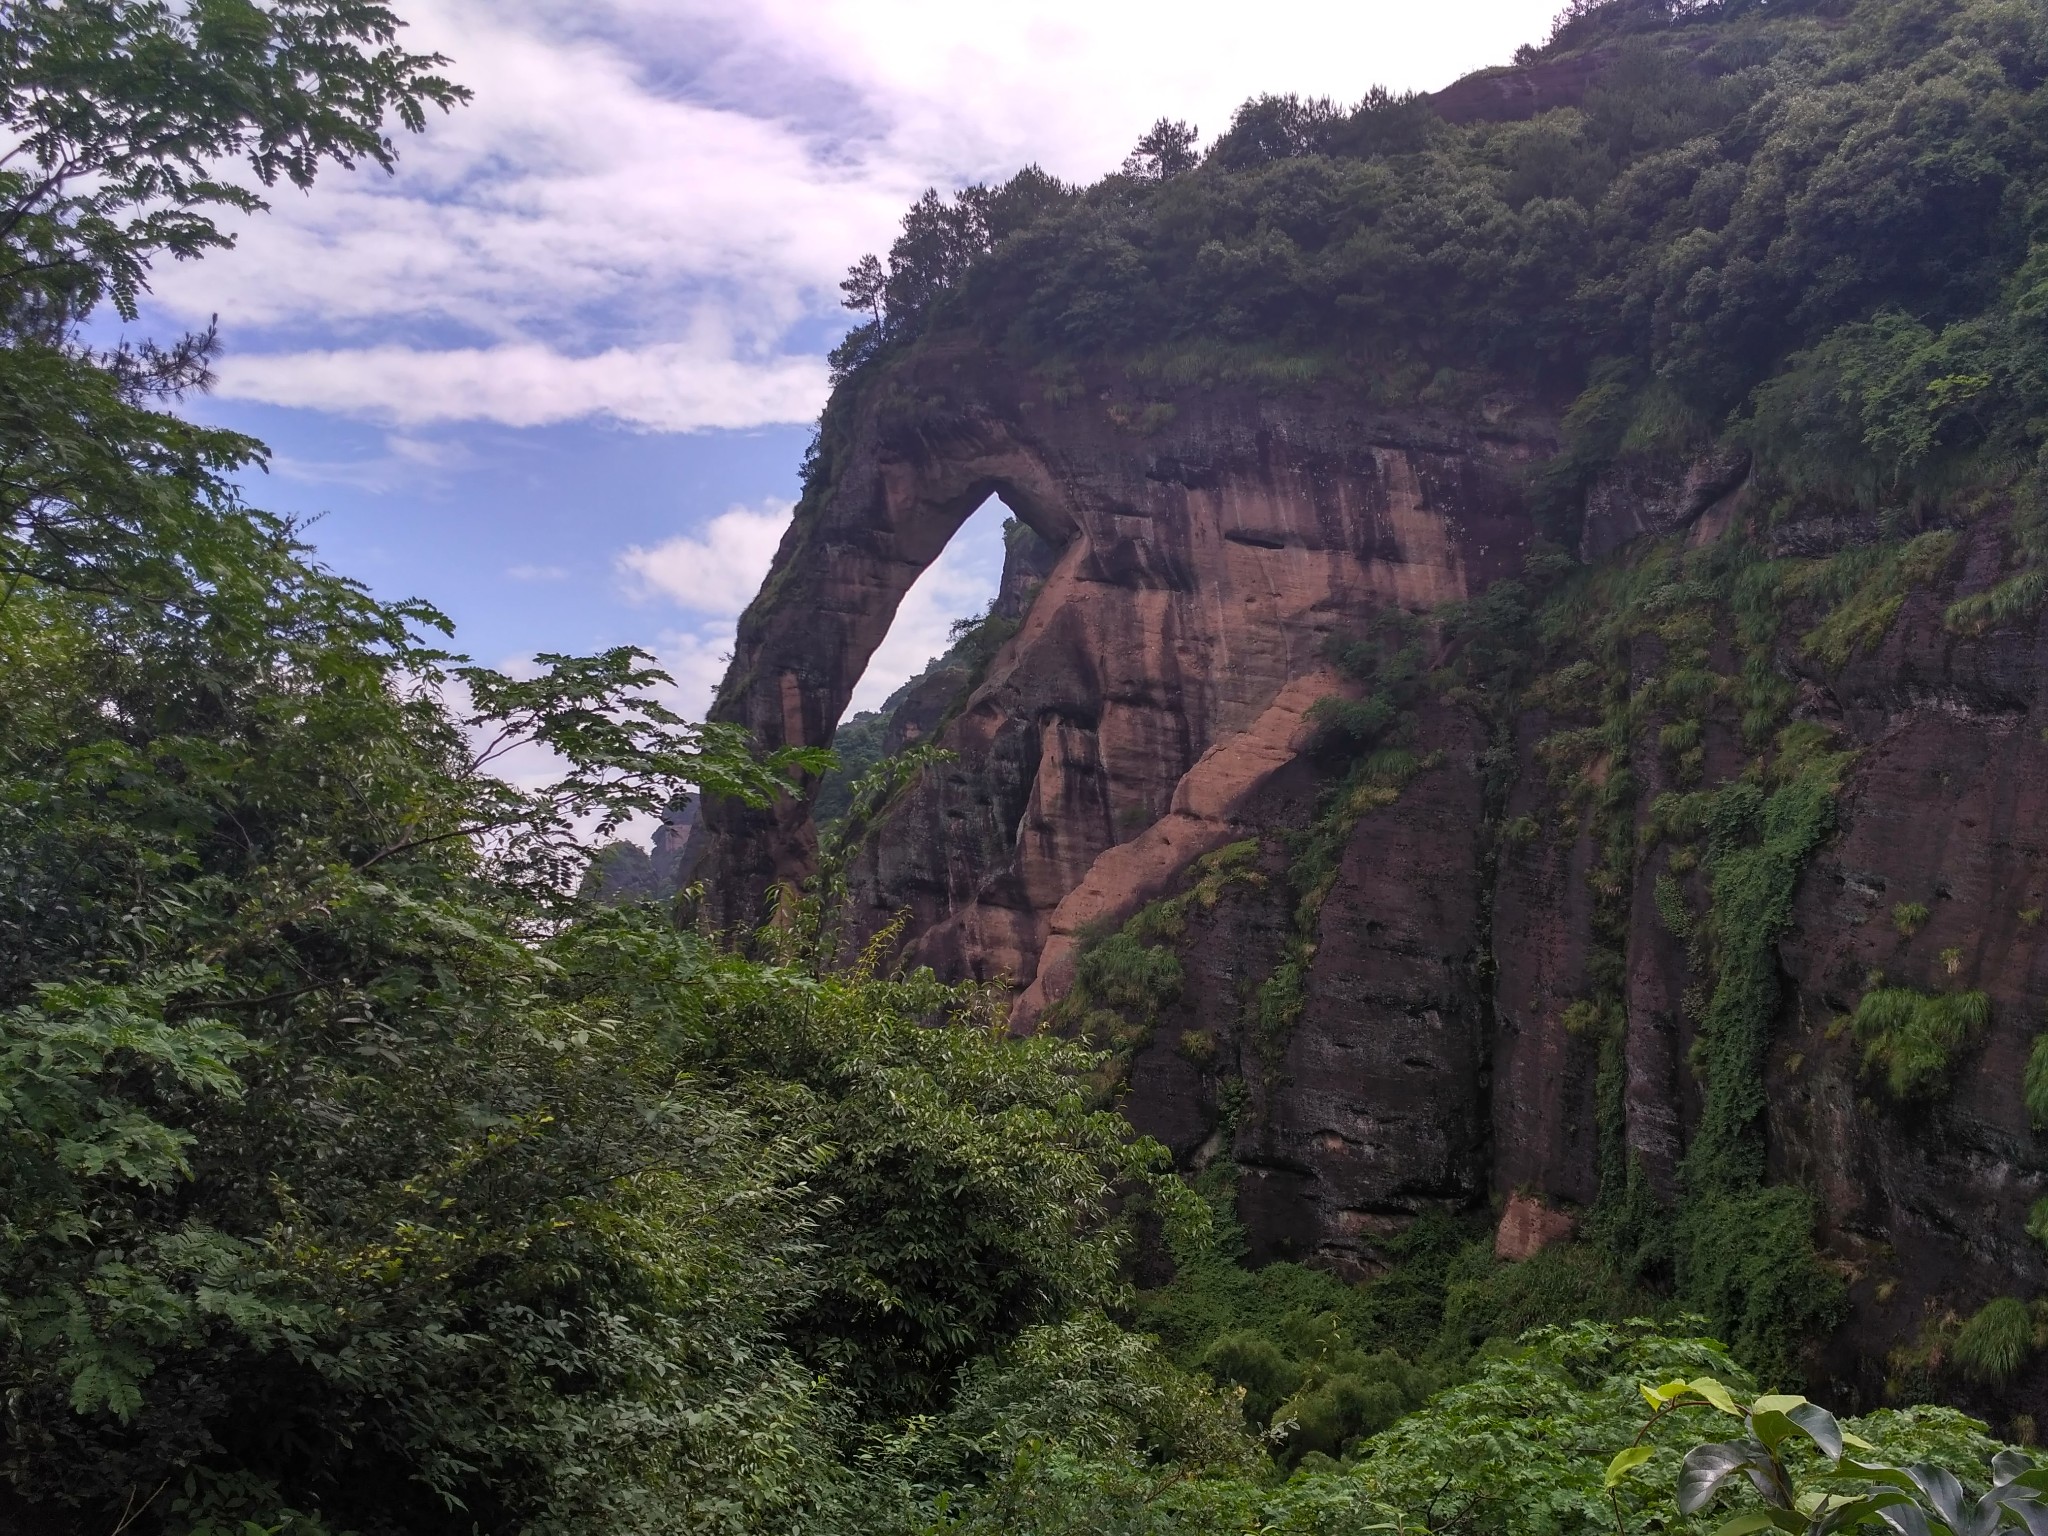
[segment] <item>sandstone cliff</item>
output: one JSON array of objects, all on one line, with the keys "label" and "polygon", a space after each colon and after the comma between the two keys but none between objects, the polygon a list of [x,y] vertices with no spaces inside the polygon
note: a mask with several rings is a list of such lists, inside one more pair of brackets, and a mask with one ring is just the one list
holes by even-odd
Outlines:
[{"label": "sandstone cliff", "polygon": [[[808,494],[741,632],[717,711],[771,746],[825,744],[904,593],[976,506],[999,494],[1051,553],[987,668],[931,688],[895,735],[946,749],[869,827],[846,868],[849,943],[906,914],[904,960],[1014,987],[1014,1024],[1079,1030],[1109,1050],[1126,1113],[1192,1171],[1228,1161],[1256,1259],[1290,1255],[1363,1276],[1386,1263],[1385,1239],[1429,1208],[1495,1212],[1508,1257],[1575,1233],[1703,1308],[1755,1358],[1790,1357],[1852,1407],[1937,1391],[2006,1417],[2048,1414],[2048,1371],[1993,1388],[1955,1374],[1946,1357],[1961,1321],[1993,1298],[2048,1291],[2048,1144],[2024,1082],[2048,1016],[2048,635],[2037,600],[1999,601],[2040,542],[2038,493],[1988,447],[1917,489],[1856,460],[1864,489],[1785,468],[1831,427],[1818,384],[1779,396],[1791,434],[1774,471],[1623,369],[1552,391],[1502,370],[1400,374],[1379,332],[1362,333],[1351,381],[1148,367],[1031,360],[1010,343],[1032,319],[990,278],[986,332],[955,323],[884,354],[835,397]],[[745,935],[770,889],[815,871],[816,830],[795,799],[764,812],[707,806],[708,924]],[[1638,58],[1598,48],[1460,82],[1434,108],[1461,125],[1535,118]],[[1725,37],[1687,34],[1645,93],[1694,90],[1706,117],[1763,89],[1700,85],[1756,71]],[[1729,163],[1672,194],[1703,242],[1732,205],[1699,211]],[[1110,942],[1161,954],[1149,994],[1105,972]],[[1986,373],[1906,380],[1898,399],[1987,389]],[[1472,137],[1487,187],[1530,140]],[[1400,103],[1347,119],[1361,134],[1403,132]],[[1295,153],[1298,191],[1353,149]],[[1566,204],[1534,196],[1521,210],[1549,230]]]},{"label": "sandstone cliff", "polygon": [[[1331,667],[1327,643],[1394,609],[1421,616],[1521,573],[1532,535],[1521,473],[1554,447],[1548,420],[1502,400],[1474,418],[1370,409],[1335,394],[1138,393],[1107,378],[1056,391],[966,350],[927,355],[862,417],[854,450],[819,515],[794,527],[747,622],[722,707],[769,743],[823,743],[899,598],[975,505],[996,492],[1058,553],[1018,629],[939,732],[955,760],[930,770],[891,806],[849,871],[857,933],[910,912],[906,957],[954,976],[1009,977],[1023,1026],[1069,991],[1078,942],[1185,888],[1200,855],[1254,841],[1254,873],[1193,913],[1179,951],[1187,978],[1128,1054],[1126,1111],[1191,1166],[1225,1155],[1241,1167],[1239,1204],[1258,1250],[1369,1273],[1378,1239],[1423,1208],[1523,1201],[1582,1218],[1602,1192],[1602,1031],[1583,1020],[1604,964],[1619,971],[1623,1145],[1667,1200],[1703,1107],[1693,1048],[1713,962],[1659,908],[1674,849],[1638,836],[1622,888],[1606,890],[1600,825],[1555,754],[1568,706],[1536,689],[1505,722],[1465,699],[1427,696],[1413,714],[1414,776],[1351,825],[1310,933],[1299,1009],[1281,1030],[1260,1026],[1258,995],[1297,937],[1288,837],[1313,821],[1329,773],[1307,750],[1312,705],[1356,687]],[[1785,639],[1771,655],[1796,696],[1786,718],[1822,723],[1848,758],[1830,837],[1799,874],[1790,927],[1774,946],[1784,985],[1765,1072],[1770,1170],[1819,1196],[1824,1247],[1849,1280],[1855,1319],[1830,1361],[1870,1401],[1882,1400],[1885,1349],[1912,1345],[1931,1314],[2048,1283],[2026,1216],[2048,1179],[2021,1097],[2022,1066],[2048,1001],[2039,913],[2048,900],[2048,665],[2038,624],[1960,638],[1941,623],[1947,602],[1996,578],[2002,529],[1995,514],[1952,533],[1936,579],[1907,593],[1876,643],[1833,670]],[[1896,1104],[1871,1082],[1843,1023],[1872,972],[1931,989],[1946,969],[1990,997],[1993,1021],[1941,1096]],[[1606,484],[1592,500],[1586,550],[1621,562],[1744,535],[1742,464],[1722,460]],[[713,808],[715,920],[744,927],[768,881],[803,878],[814,842],[803,805],[763,814]],[[1595,764],[1594,777],[1628,776],[1621,820],[1640,829],[1675,779],[1652,689],[1667,642],[1648,631],[1628,641],[1638,710],[1629,762]],[[1737,782],[1757,755],[1725,705],[1707,707],[1687,784]],[[1915,901],[1931,914],[1908,937],[1890,913]],[[1831,526],[1776,535],[1841,543],[1855,533]]]}]

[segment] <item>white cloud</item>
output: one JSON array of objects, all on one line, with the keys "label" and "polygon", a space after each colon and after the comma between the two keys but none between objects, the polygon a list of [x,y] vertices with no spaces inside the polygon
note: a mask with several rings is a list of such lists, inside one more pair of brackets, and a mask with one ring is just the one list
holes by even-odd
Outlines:
[{"label": "white cloud", "polygon": [[402,346],[229,356],[219,364],[217,394],[223,398],[326,410],[411,426],[476,420],[525,428],[598,416],[669,431],[748,427],[810,419],[822,404],[826,390],[826,365],[816,357],[780,357],[757,363],[703,353],[689,344],[661,344],[571,358],[534,342],[484,348],[424,349]]},{"label": "white cloud", "polygon": [[454,440],[440,440],[414,437],[393,433],[386,436],[385,447],[392,460],[414,468],[439,471],[464,469],[475,463],[475,456],[468,444]]},{"label": "white cloud", "polygon": [[821,359],[787,355],[816,346],[818,321],[838,317],[836,281],[855,256],[887,245],[903,206],[924,186],[1003,176],[1029,160],[1076,180],[1112,169],[1141,130],[1161,113],[1197,120],[1212,138],[1241,99],[1267,89],[1357,97],[1373,84],[1434,88],[1540,34],[1558,0],[1274,0],[1250,18],[1238,0],[1021,0],[1003,7],[943,5],[933,0],[409,0],[407,46],[446,50],[476,102],[402,140],[398,175],[335,175],[243,227],[238,251],[159,272],[159,299],[177,320],[228,317],[222,391],[231,397],[407,424],[485,419],[519,427],[601,415],[664,431],[756,425],[811,417],[825,388]]},{"label": "white cloud", "polygon": [[[711,75],[732,102],[764,97],[795,112],[798,83],[822,79],[867,106],[881,152],[920,168],[943,164],[956,175],[1000,174],[1030,159],[1069,179],[1091,179],[1114,167],[1145,127],[1161,114],[1195,121],[1213,138],[1244,98],[1269,90],[1356,100],[1375,84],[1398,90],[1433,90],[1476,68],[1506,62],[1516,44],[1544,36],[1558,0],[1271,0],[1251,14],[1239,0],[1019,0],[1005,6],[956,6],[929,0],[685,0],[683,14],[713,27],[728,43]],[[613,0],[652,39],[672,31],[677,0]]]},{"label": "white cloud", "polygon": [[733,624],[705,625],[695,630],[665,630],[653,647],[659,667],[673,678],[672,689],[664,691],[664,702],[687,720],[704,719],[728,664],[736,638]]},{"label": "white cloud", "polygon": [[630,579],[629,590],[637,597],[663,596],[691,611],[716,615],[738,615],[758,591],[793,512],[790,503],[772,499],[755,508],[735,506],[708,521],[700,535],[680,535],[649,548],[631,546],[618,559],[619,572]]},{"label": "white cloud", "polygon": [[999,500],[991,497],[955,535],[937,561],[927,568],[904,595],[887,636],[872,657],[848,704],[847,714],[876,708],[931,660],[948,649],[950,626],[955,620],[982,612],[997,591],[1003,562],[1002,524],[1010,510]]},{"label": "white cloud", "polygon": [[312,324],[324,329],[377,329],[395,320],[455,323],[497,340],[563,330],[642,334],[668,329],[699,305],[701,283],[727,284],[719,309],[773,334],[805,309],[803,287],[837,275],[844,248],[885,227],[913,186],[893,167],[851,174],[771,115],[709,106],[663,83],[695,65],[699,42],[686,28],[666,28],[660,50],[640,52],[586,30],[612,8],[605,1],[527,5],[491,0],[412,0],[410,46],[443,48],[457,59],[452,72],[477,93],[473,105],[432,119],[424,136],[401,135],[398,174],[330,175],[310,196],[275,195],[273,211],[244,225],[234,255],[166,269],[158,287],[182,315],[228,314],[237,327]]},{"label": "white cloud", "polygon": [[566,579],[569,574],[567,568],[557,565],[518,564],[507,568],[505,574],[510,579],[523,582],[548,582]]}]

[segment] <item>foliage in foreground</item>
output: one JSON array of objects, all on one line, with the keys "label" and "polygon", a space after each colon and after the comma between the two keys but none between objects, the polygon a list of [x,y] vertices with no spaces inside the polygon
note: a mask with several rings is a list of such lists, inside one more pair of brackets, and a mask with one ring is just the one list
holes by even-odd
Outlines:
[{"label": "foliage in foreground", "polygon": [[[1508,1271],[1453,1233],[1421,1229],[1403,1281],[1365,1293],[1287,1266],[1248,1276],[1214,1245],[1142,1313],[1166,1341],[1130,1332],[1114,1194],[1141,1195],[1184,1254],[1202,1254],[1199,1211],[1086,1090],[1101,1062],[1058,1041],[1010,1039],[974,988],[718,955],[652,906],[597,910],[576,900],[580,827],[659,809],[682,784],[759,800],[817,758],[754,761],[732,734],[675,719],[649,693],[662,679],[632,653],[542,658],[538,677],[515,680],[437,651],[432,609],[379,603],[313,564],[288,525],[243,505],[232,481],[262,450],[156,408],[204,379],[211,338],[100,355],[75,330],[104,301],[130,316],[153,259],[225,244],[208,210],[257,208],[257,194],[215,177],[239,153],[260,186],[394,153],[381,127],[461,100],[368,0],[47,3],[8,10],[0,67],[19,154],[0,170],[0,445],[0,1185],[0,1524],[33,1533],[781,1532],[1333,1532],[1388,1525],[1549,1535],[1603,1524],[1605,1453],[1626,1434],[1639,1380],[1736,1372],[1717,1345],[1626,1322],[1515,1332],[1573,1309],[1620,1315],[1632,1298],[1567,1254]],[[560,776],[524,791],[489,773],[505,750],[549,747]],[[1934,1414],[1897,1431],[1961,1463],[1976,1431]],[[1296,128],[1267,110],[1230,153],[1263,164]],[[1184,174],[1188,144],[1161,133],[1133,175]],[[2011,1356],[2010,1309],[1980,1328],[1987,1371]]]},{"label": "foliage in foreground", "polygon": [[[1684,1478],[1723,1443],[1696,1444],[1706,1423],[1685,1408],[1711,1413],[1718,1400],[1757,1408],[1761,1433],[1783,1440],[1770,1412],[1791,1408],[1806,1420],[1822,1412],[1794,1397],[1756,1397],[1754,1383],[1715,1341],[1639,1322],[1545,1327],[1484,1349],[1465,1380],[1351,1449],[1342,1461],[1311,1453],[1290,1473],[1248,1471],[1238,1463],[1195,1465],[1085,1449],[1052,1437],[1027,1442],[986,1482],[950,1498],[928,1531],[1046,1536],[1202,1536],[1221,1531],[1264,1531],[1339,1536],[1364,1530],[1497,1533],[1501,1536],[1652,1530],[1703,1536],[1717,1527]],[[1837,1427],[1860,1442],[1867,1466],[1901,1466],[1938,1489],[1951,1476],[1981,1493],[1993,1478],[2019,1475],[2020,1459],[1985,1436],[1984,1426],[1951,1409],[1885,1410]],[[1740,1534],[1778,1524],[1759,1497],[1736,1500]],[[1834,1529],[1802,1507],[1781,1527],[1798,1536]],[[1930,1503],[1930,1523],[1911,1536],[1965,1535]],[[1791,1461],[1801,1482],[1848,1473],[1818,1468],[1811,1458]]]},{"label": "foliage in foreground", "polygon": [[[1799,1395],[1765,1394],[1744,1402],[1720,1380],[1703,1377],[1640,1387],[1653,1412],[1634,1443],[1613,1456],[1605,1480],[1620,1517],[1620,1489],[1655,1458],[1653,1432],[1669,1415],[1691,1408],[1709,1408],[1740,1422],[1740,1438],[1696,1444],[1684,1455],[1676,1481],[1676,1503],[1682,1516],[1699,1515],[1728,1493],[1751,1495],[1736,1502],[1752,1505],[1720,1526],[1715,1536],[1744,1536],[1769,1529],[1793,1536],[1825,1536],[1862,1529],[1917,1536],[1945,1530],[1957,1536],[1990,1536],[2006,1528],[2035,1533],[2048,1526],[2048,1472],[2017,1451],[1977,1442],[1973,1421],[1929,1415],[1935,1436],[1915,1435],[1893,1415],[1877,1415],[1868,1428],[1891,1443],[1887,1447]],[[1926,1457],[1924,1442],[1932,1437],[1967,1474],[1988,1464],[1990,1487],[1974,1496],[1954,1470],[1930,1458],[1893,1464],[1904,1455]]]},{"label": "foliage in foreground", "polygon": [[[732,730],[682,722],[656,702],[644,658],[542,656],[536,677],[512,679],[436,649],[446,624],[424,604],[385,605],[314,564],[289,525],[244,504],[233,481],[263,450],[157,408],[204,381],[211,336],[105,355],[75,332],[102,301],[129,315],[154,259],[226,244],[210,214],[261,206],[221,165],[241,153],[256,183],[309,183],[325,161],[391,163],[386,114],[413,128],[463,94],[396,46],[397,19],[365,0],[187,6],[84,0],[10,9],[0,63],[16,153],[0,171],[0,449],[0,1279],[0,1526],[30,1532],[764,1530],[826,1525],[865,1489],[852,1460],[957,1396],[968,1372],[1039,1328],[1076,1327],[1119,1295],[1111,1186],[1145,1180],[1154,1154],[1078,1090],[1088,1057],[990,1029],[985,999],[920,977],[828,977],[717,956],[658,909],[594,910],[575,899],[584,829],[660,809],[684,785],[760,801],[817,754],[756,761]],[[557,777],[521,790],[490,771],[517,746],[549,748]]]}]

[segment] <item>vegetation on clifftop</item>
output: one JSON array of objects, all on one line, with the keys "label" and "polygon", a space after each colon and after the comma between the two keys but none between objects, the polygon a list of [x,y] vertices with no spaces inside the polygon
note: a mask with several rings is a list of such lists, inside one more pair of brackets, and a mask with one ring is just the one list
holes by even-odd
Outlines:
[{"label": "vegetation on clifftop", "polygon": [[[835,355],[841,384],[823,425],[815,470],[828,479],[843,403],[886,377],[890,359],[960,332],[1054,373],[1092,359],[1160,389],[1236,377],[1274,385],[1339,378],[1384,401],[1467,405],[1498,389],[1566,405],[1567,448],[1549,474],[1555,518],[1570,517],[1572,491],[1604,463],[1736,435],[1793,487],[1868,505],[1951,483],[1971,465],[2030,463],[2048,415],[2041,326],[2048,145],[2036,94],[2048,69],[2048,32],[2030,7],[1996,0],[1941,5],[1883,0],[1618,0],[1578,8],[1523,68],[1596,63],[1581,100],[1521,122],[1446,124],[1422,100],[1369,93],[1354,107],[1277,96],[1251,100],[1201,154],[1171,132],[1092,187],[1068,187],[1032,168],[1004,185],[920,200],[886,260],[866,258],[849,282],[849,303],[869,316]],[[2034,602],[2037,582],[2004,591],[1995,606]]]}]

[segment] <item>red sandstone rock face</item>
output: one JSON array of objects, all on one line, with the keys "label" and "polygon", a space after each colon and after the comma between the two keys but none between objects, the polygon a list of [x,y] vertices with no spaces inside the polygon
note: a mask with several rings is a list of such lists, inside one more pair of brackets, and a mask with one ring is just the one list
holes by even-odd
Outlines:
[{"label": "red sandstone rock face", "polygon": [[[1833,1246],[1851,1262],[1857,1334],[1908,1335],[1930,1307],[1969,1310],[2000,1294],[2039,1295],[2048,1284],[2048,1252],[2025,1232],[2028,1209],[2048,1192],[2042,1136],[2032,1131],[2020,1093],[2032,1039],[2048,1025],[2048,949],[2039,915],[2048,898],[2048,628],[2035,621],[1973,640],[1946,633],[1935,594],[1912,595],[1880,648],[1832,679],[1809,678],[1809,707],[1834,717],[1862,750],[1842,800],[1837,835],[1815,860],[1800,888],[1795,930],[1781,950],[1794,995],[1773,1056],[1773,1155],[1783,1171],[1820,1192]],[[1859,1053],[1837,1026],[1874,970],[1900,986],[1981,988],[1993,1004],[1986,1037],[1960,1064],[1951,1091],[1926,1104],[1897,1105],[1858,1075]],[[1909,938],[1890,919],[1898,902],[1925,904],[1930,918]],[[1968,565],[1981,569],[2001,530],[1979,525]],[[2026,1393],[2031,1413],[2048,1407],[2048,1373],[2037,1373]]]},{"label": "red sandstone rock face", "polygon": [[[849,876],[867,930],[908,907],[912,956],[954,976],[1010,976],[1029,1020],[1070,984],[1076,934],[1180,888],[1190,860],[1226,842],[1260,838],[1259,876],[1189,917],[1181,995],[1129,1063],[1125,1112],[1190,1167],[1231,1156],[1255,1255],[1304,1257],[1359,1275],[1382,1264],[1381,1241],[1423,1210],[1513,1197],[1500,1242],[1518,1253],[1555,1238],[1598,1194],[1597,1041],[1565,1028],[1597,947],[1588,834],[1564,832],[1534,744],[1554,727],[1533,709],[1494,741],[1477,715],[1447,702],[1423,707],[1416,749],[1435,754],[1395,801],[1358,819],[1318,918],[1303,1015],[1276,1048],[1258,1035],[1256,995],[1295,932],[1284,832],[1312,818],[1321,781],[1301,752],[1306,708],[1341,685],[1324,669],[1323,640],[1388,605],[1419,611],[1517,570],[1529,530],[1514,487],[1546,438],[1351,408],[1343,399],[1190,395],[1156,432],[1129,431],[1147,401],[1101,389],[1056,406],[974,356],[929,359],[897,392],[920,401],[916,429],[871,403],[829,498],[804,510],[743,630],[720,710],[771,742],[823,742],[902,593],[981,498],[996,490],[1060,551],[1021,628],[939,734],[956,756],[897,803]],[[1910,596],[1882,646],[1830,677],[1788,647],[1778,664],[1802,689],[1795,713],[1829,722],[1860,753],[1841,797],[1837,833],[1807,869],[1780,957],[1787,998],[1768,1078],[1772,1171],[1817,1193],[1829,1246],[1851,1276],[1855,1318],[1827,1363],[1847,1401],[1880,1402],[1883,1355],[1928,1313],[2048,1289],[2048,1251],[2024,1233],[2027,1209],[2048,1192],[2048,1162],[2019,1097],[2023,1062],[2047,1008],[2048,867],[2048,630],[2036,623],[1969,641],[1943,630],[1944,591]],[[1653,898],[1668,852],[1653,847],[1623,894],[1625,1149],[1667,1196],[1700,1109],[1687,991],[1703,983]],[[1981,986],[1993,1000],[1993,1024],[1945,1099],[1916,1108],[1876,1096],[1837,1021],[1875,968],[1900,984]],[[761,817],[710,807],[717,920],[743,923],[765,882],[807,872],[810,828],[793,804]],[[1727,464],[1605,487],[1600,541],[1693,524],[1695,540],[1718,536],[1738,513]],[[1651,719],[1627,758],[1639,818],[1666,785]],[[1707,720],[1705,782],[1737,777],[1749,759],[1730,719]],[[1961,592],[1997,578],[1999,528],[1974,528]],[[1772,531],[1791,550],[1824,549],[1868,530],[1817,522]],[[1903,939],[1888,917],[1901,900],[1927,905],[1929,924]],[[2006,1399],[2007,1411],[2048,1412],[2048,1381]],[[1652,637],[1630,659],[1640,682],[1663,658]],[[1486,823],[1539,830],[1492,838]]]},{"label": "red sandstone rock face", "polygon": [[1570,1215],[1547,1205],[1539,1199],[1518,1191],[1509,1196],[1496,1230],[1494,1249],[1496,1257],[1513,1262],[1525,1261],[1555,1243],[1567,1240],[1573,1235],[1576,1223]]},{"label": "red sandstone rock face", "polygon": [[1419,746],[1445,753],[1443,766],[1419,774],[1395,804],[1362,817],[1347,846],[1335,885],[1320,909],[1311,984],[1302,1016],[1288,1036],[1280,1082],[1269,1086],[1267,1111],[1241,1138],[1240,1162],[1294,1172],[1300,1181],[1277,1210],[1272,1182],[1252,1186],[1243,1214],[1254,1240],[1275,1251],[1304,1249],[1341,1268],[1371,1267],[1371,1240],[1385,1224],[1434,1202],[1461,1207],[1488,1193],[1484,1084],[1489,1020],[1479,967],[1482,950],[1481,795],[1476,763],[1484,735],[1464,710],[1426,711]]},{"label": "red sandstone rock face", "polygon": [[[1212,847],[1325,685],[1301,686],[1321,666],[1324,640],[1386,604],[1421,612],[1519,569],[1530,531],[1518,489],[1520,467],[1550,450],[1548,435],[1359,410],[1355,402],[1208,393],[1148,402],[1105,388],[1056,406],[977,352],[923,359],[916,374],[870,402],[831,494],[802,510],[741,633],[716,716],[746,724],[765,745],[824,744],[906,589],[980,502],[995,492],[1061,554],[1024,621],[944,736],[958,763],[921,781],[850,881],[875,927],[908,906],[922,957],[955,972],[1033,982],[1047,942],[1090,914],[1056,915],[1097,863],[1170,816],[1206,821]],[[814,841],[801,805],[764,813],[712,807],[714,921],[731,928],[751,920],[767,883],[807,873]],[[1152,856],[1119,855],[1111,887],[1127,897],[1173,876],[1201,841],[1189,830]],[[1175,811],[1184,780],[1219,747],[1187,784],[1200,807]]]}]

